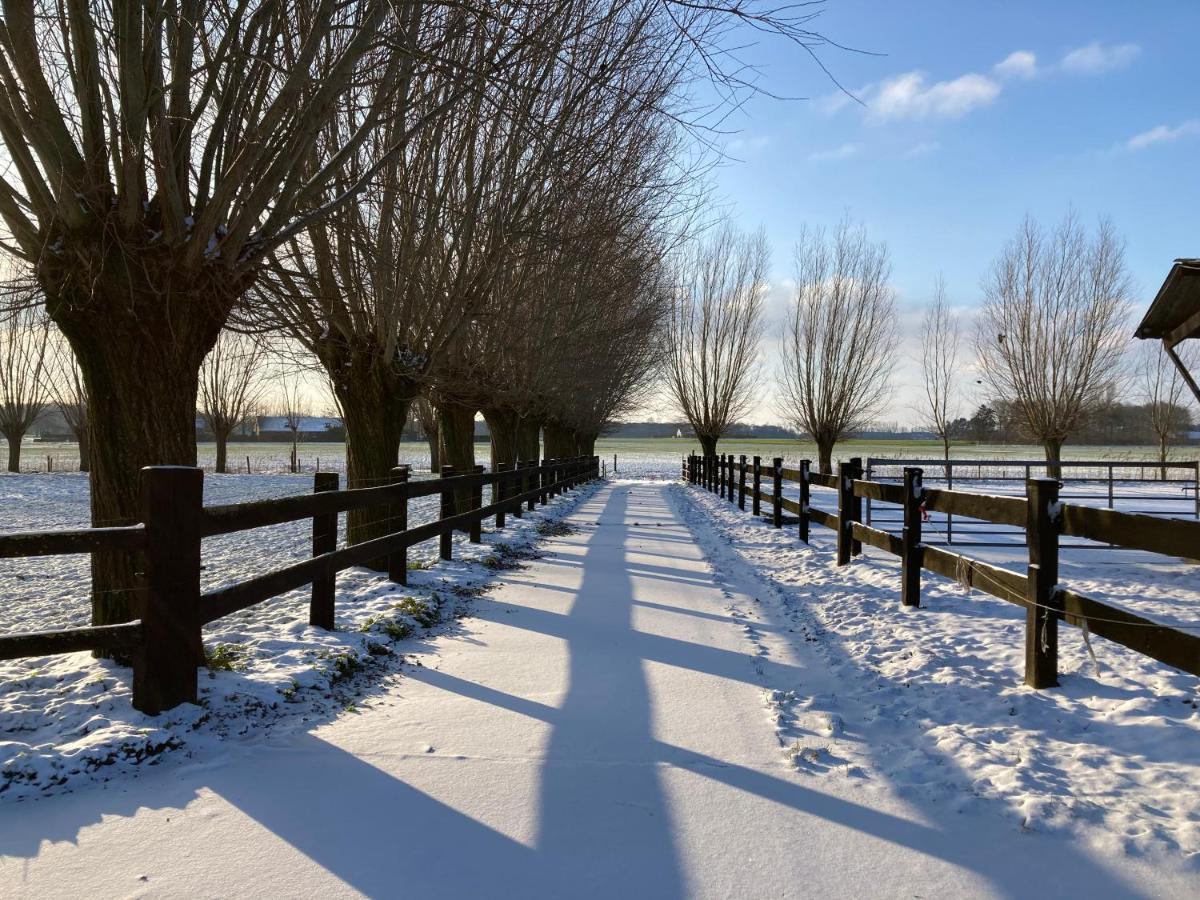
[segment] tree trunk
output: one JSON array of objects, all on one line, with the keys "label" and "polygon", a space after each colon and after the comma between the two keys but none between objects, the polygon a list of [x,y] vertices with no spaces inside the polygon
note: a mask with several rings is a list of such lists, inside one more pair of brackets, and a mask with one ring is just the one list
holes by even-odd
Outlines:
[{"label": "tree trunk", "polygon": [[[43,255],[37,271],[49,314],[69,342],[80,368],[87,397],[92,525],[130,525],[139,519],[141,468],[152,465],[196,465],[195,419],[199,369],[235,301],[248,287],[253,274],[237,277],[216,263],[189,269],[177,248],[159,245],[146,246],[144,229],[140,224],[127,236],[112,218],[97,217],[91,227],[68,234],[62,253]],[[92,595],[93,625],[115,624],[135,618],[138,597],[135,553],[92,553]]]},{"label": "tree trunk", "polygon": [[215,448],[215,473],[224,474],[227,472],[227,447],[229,435],[229,429],[219,429],[214,429]]},{"label": "tree trunk", "polygon": [[1160,436],[1159,447],[1159,460],[1161,465],[1160,472],[1160,480],[1166,481],[1167,477],[1167,469],[1165,465],[1168,455],[1168,438],[1164,435]]},{"label": "tree trunk", "polygon": [[547,422],[544,429],[545,452],[546,458],[557,459],[569,457],[574,455],[574,440],[572,432],[566,427],[554,422]]},{"label": "tree trunk", "polygon": [[[75,349],[88,387],[89,459],[91,467],[91,517],[93,526],[128,525],[139,520],[140,469],[152,465],[196,466],[195,408],[201,355],[171,359],[139,342],[114,338],[108,346],[102,341]],[[134,554],[92,553],[93,624],[102,625],[128,621],[136,616],[138,586]]]},{"label": "tree trunk", "polygon": [[518,446],[518,428],[519,418],[516,412],[510,409],[492,408],[483,408],[482,413],[488,425],[491,437],[491,464],[493,472],[500,463],[512,465],[516,463],[519,455]]},{"label": "tree trunk", "polygon": [[[343,415],[346,432],[347,488],[371,487],[388,483],[392,470],[397,464],[401,437],[411,401],[411,392],[403,385],[388,385],[376,377],[341,381],[337,388],[338,399]],[[386,507],[371,507],[347,512],[347,543],[357,544],[388,534],[388,513]],[[371,566],[382,572],[386,569],[386,558]]]},{"label": "tree trunk", "polygon": [[540,442],[542,426],[540,421],[532,417],[523,417],[518,420],[518,435],[517,439],[518,447],[518,456],[521,461],[540,461],[540,453],[541,449]]},{"label": "tree trunk", "polygon": [[440,472],[441,462],[441,450],[440,427],[438,427],[426,434],[426,439],[428,444],[430,456],[430,472],[435,473]]},{"label": "tree trunk", "polygon": [[716,455],[718,440],[718,436],[712,435],[698,434],[697,436],[701,444],[702,451],[702,455],[706,457],[711,457]]},{"label": "tree trunk", "polygon": [[944,473],[945,477],[949,482],[951,469],[949,461],[950,459],[950,440],[948,434],[943,434],[942,436],[944,451]]},{"label": "tree trunk", "polygon": [[90,443],[88,427],[85,425],[75,430],[75,435],[78,443],[79,459],[79,472],[90,472]]},{"label": "tree trunk", "polygon": [[817,438],[819,472],[826,474],[833,474],[832,455],[835,445],[835,440],[824,438]]},{"label": "tree trunk", "polygon": [[1063,442],[1060,440],[1045,440],[1043,444],[1047,461],[1047,476],[1051,478],[1060,479],[1062,474],[1061,463],[1061,453]]},{"label": "tree trunk", "polygon": [[[457,474],[470,472],[475,464],[474,447],[474,424],[475,408],[451,401],[437,404],[441,442],[441,460],[443,465],[453,466]],[[454,503],[456,511],[461,513],[470,509],[471,493],[469,489],[455,491]]]},{"label": "tree trunk", "polygon": [[590,457],[595,456],[595,446],[598,436],[594,434],[578,435],[579,447],[579,455]]},{"label": "tree trunk", "polygon": [[21,444],[24,432],[21,433],[6,433],[6,437],[8,445],[8,457],[7,470],[12,473],[20,473]]}]

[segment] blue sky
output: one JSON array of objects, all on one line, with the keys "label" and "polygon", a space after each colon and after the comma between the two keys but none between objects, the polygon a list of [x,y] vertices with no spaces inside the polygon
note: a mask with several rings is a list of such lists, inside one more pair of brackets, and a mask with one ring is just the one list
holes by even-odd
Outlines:
[{"label": "blue sky", "polygon": [[[902,307],[913,312],[929,297],[936,274],[944,273],[952,301],[968,307],[978,302],[980,277],[1026,213],[1053,224],[1072,206],[1089,223],[1106,214],[1124,237],[1139,310],[1147,304],[1176,256],[1200,254],[1200,185],[1194,165],[1200,157],[1200,60],[1194,44],[1200,21],[1200,2],[879,2],[875,0],[831,0],[812,27],[845,44],[880,53],[879,57],[829,50],[821,56],[838,79],[864,101],[865,107],[847,100],[799,49],[777,40],[763,40],[742,55],[762,68],[761,87],[776,94],[810,99],[783,101],[758,96],[732,121],[728,152],[738,158],[716,173],[717,194],[746,229],[765,225],[772,247],[776,294],[786,291],[794,239],[802,223],[832,226],[846,213],[890,246],[894,281]],[[905,419],[904,400],[900,396],[894,418]],[[757,417],[774,420],[767,405]]]}]

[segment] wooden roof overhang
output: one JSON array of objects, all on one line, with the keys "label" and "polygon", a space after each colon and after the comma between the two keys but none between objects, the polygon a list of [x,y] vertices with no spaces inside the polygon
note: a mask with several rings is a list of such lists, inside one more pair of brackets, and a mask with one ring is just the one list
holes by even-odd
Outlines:
[{"label": "wooden roof overhang", "polygon": [[1140,339],[1156,339],[1161,341],[1164,348],[1200,403],[1200,386],[1175,351],[1175,347],[1184,340],[1200,338],[1200,259],[1177,259],[1134,335]]}]

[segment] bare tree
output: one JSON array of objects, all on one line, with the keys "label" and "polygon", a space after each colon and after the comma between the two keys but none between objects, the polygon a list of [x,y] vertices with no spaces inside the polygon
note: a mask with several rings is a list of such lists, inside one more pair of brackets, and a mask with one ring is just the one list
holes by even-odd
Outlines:
[{"label": "bare tree", "polygon": [[727,222],[684,255],[666,334],[666,375],[669,392],[680,413],[691,423],[706,455],[714,455],[721,435],[749,410],[753,399],[762,326],[763,296],[770,256],[764,231],[745,236]]},{"label": "bare tree", "polygon": [[218,474],[227,472],[227,444],[234,429],[243,424],[262,398],[267,386],[264,368],[266,352],[262,344],[251,337],[226,330],[221,333],[202,365],[200,373],[201,414],[214,437],[216,445],[215,470]]},{"label": "bare tree", "polygon": [[896,362],[895,294],[889,285],[890,263],[886,245],[869,241],[864,228],[843,221],[831,237],[820,229],[804,229],[795,249],[796,295],[788,313],[781,353],[780,390],[783,416],[817,443],[820,471],[831,472],[833,447],[849,432],[864,425],[885,401]]},{"label": "bare tree", "polygon": [[48,401],[44,380],[44,370],[49,339],[49,322],[42,310],[34,307],[27,307],[14,313],[0,325],[0,432],[8,442],[8,472],[20,472],[21,443],[25,435],[44,411]]},{"label": "bare tree", "polygon": [[923,375],[924,402],[921,408],[922,415],[929,428],[937,434],[943,443],[947,478],[949,474],[951,424],[958,414],[957,382],[961,372],[961,358],[962,330],[959,316],[947,301],[944,279],[939,275],[935,285],[934,297],[924,314],[918,353]]},{"label": "bare tree", "polygon": [[79,471],[88,472],[90,468],[90,442],[87,411],[87,392],[82,373],[69,344],[60,334],[52,333],[48,348],[44,373],[46,390],[77,441],[79,454]]},{"label": "bare tree", "polygon": [[294,374],[286,373],[280,375],[278,379],[279,384],[274,402],[275,414],[282,419],[283,428],[292,434],[289,457],[289,471],[294,474],[299,471],[298,452],[305,419],[311,416],[311,408],[302,378]]},{"label": "bare tree", "polygon": [[[297,178],[297,162],[311,152],[322,127],[351,86],[370,80],[399,87],[420,58],[407,40],[409,20],[425,11],[425,4],[394,5],[378,0],[279,6],[259,0],[236,4],[83,4],[62,0],[19,0],[5,5],[0,31],[0,136],[8,157],[0,185],[0,217],[7,229],[7,246],[32,266],[49,312],[74,349],[87,384],[92,463],[91,496],[93,522],[131,522],[138,511],[138,470],[146,464],[195,464],[195,415],[199,368],[235,302],[254,282],[267,253],[330,209],[319,196],[333,167]],[[130,619],[135,573],[131,554],[93,553],[93,621],[102,624]],[[364,109],[359,128],[343,146],[348,153],[374,132],[385,109]]]},{"label": "bare tree", "polygon": [[[31,265],[51,316],[72,345],[87,384],[92,450],[91,506],[93,523],[133,522],[137,511],[139,469],[150,464],[195,464],[195,416],[199,369],[233,308],[255,286],[271,253],[370,188],[393,154],[385,153],[347,182],[343,164],[398,115],[392,100],[430,72],[455,72],[458,88],[394,133],[393,151],[477,94],[481,82],[510,86],[513,62],[545,51],[546,29],[584,4],[569,2],[388,3],[383,0],[183,4],[15,0],[4,5],[0,31],[0,139],[7,154],[0,182],[0,211],[6,246]],[[747,67],[729,53],[726,34],[732,21],[783,36],[811,54],[827,43],[805,27],[814,13],[739,1],[715,3],[607,4],[578,31],[549,42],[568,62],[578,39],[645,5],[658,9],[653,24],[694,48],[698,69],[734,93],[748,87]],[[93,553],[93,622],[104,625],[131,619],[136,567],[132,553]],[[465,63],[438,41],[466,31],[488,52]],[[348,105],[357,113],[331,145],[328,126]],[[381,87],[371,103],[360,103],[362,89]],[[448,21],[446,29],[422,27]]]},{"label": "bare tree", "polygon": [[[1157,439],[1159,460],[1162,464],[1167,461],[1171,445],[1189,425],[1191,420],[1185,402],[1189,395],[1187,385],[1179,370],[1172,362],[1160,343],[1146,343],[1141,349],[1138,375],[1150,425]],[[1160,470],[1160,477],[1164,480],[1168,477],[1165,465]]]},{"label": "bare tree", "polygon": [[1031,218],[1026,218],[1015,237],[1000,254],[983,284],[985,297],[975,338],[978,360],[986,384],[997,398],[1015,400],[1026,430],[1044,446],[1050,476],[1059,477],[1062,446],[1088,413],[1123,376],[1124,324],[1127,317],[1129,284],[1122,243],[1107,220],[1101,220],[1094,237],[1089,238],[1077,216],[1070,212],[1053,232],[1045,232]]}]

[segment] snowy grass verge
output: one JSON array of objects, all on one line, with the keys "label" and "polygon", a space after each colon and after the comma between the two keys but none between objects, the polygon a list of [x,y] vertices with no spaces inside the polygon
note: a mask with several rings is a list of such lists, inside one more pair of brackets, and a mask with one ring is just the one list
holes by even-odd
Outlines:
[{"label": "snowy grass verge", "polygon": [[925,573],[921,609],[906,609],[899,604],[899,560],[872,550],[846,568],[835,567],[833,533],[816,528],[813,548],[799,543],[794,528],[776,530],[701,489],[679,486],[671,490],[672,501],[715,568],[716,578],[754,601],[750,608],[731,607],[760,658],[810,658],[801,684],[784,674],[797,669],[763,664],[764,706],[788,762],[812,777],[847,779],[867,790],[881,790],[959,813],[1003,814],[1022,830],[1070,833],[1107,854],[1184,857],[1192,867],[1200,863],[1200,689],[1197,680],[1123,647],[1092,637],[1100,665],[1093,663],[1078,629],[1063,627],[1060,637],[1061,688],[1036,692],[1022,685],[1024,620],[1022,609]]},{"label": "snowy grass verge", "polygon": [[467,612],[471,598],[483,592],[495,573],[533,555],[538,539],[557,530],[561,519],[598,487],[593,483],[568,492],[520,519],[510,516],[504,531],[484,530],[482,544],[471,544],[456,534],[453,561],[436,560],[436,541],[410,549],[409,585],[402,587],[367,569],[351,569],[338,574],[336,631],[328,632],[307,625],[308,588],[294,591],[208,625],[203,634],[209,666],[200,672],[199,704],[184,704],[154,718],[139,713],[130,706],[131,670],[83,652],[0,663],[0,803],[72,790],[90,781],[107,781],[172,756],[202,757],[222,741],[252,739],[285,727],[301,727],[354,711],[387,674],[394,674],[421,638]]}]

